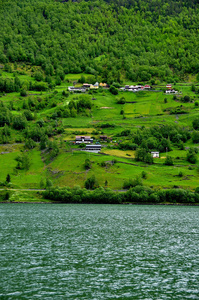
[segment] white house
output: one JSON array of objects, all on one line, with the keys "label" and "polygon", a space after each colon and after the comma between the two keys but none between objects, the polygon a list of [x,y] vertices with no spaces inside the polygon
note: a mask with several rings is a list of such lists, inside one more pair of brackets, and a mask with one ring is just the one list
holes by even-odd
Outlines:
[{"label": "white house", "polygon": [[97,153],[101,151],[101,145],[100,144],[97,144],[93,145],[86,145],[86,148],[81,150],[85,151],[90,152],[94,152]]},{"label": "white house", "polygon": [[93,142],[93,139],[89,136],[76,136],[76,142],[75,140],[76,144],[77,144],[86,143],[84,144],[89,144]]},{"label": "white house", "polygon": [[168,94],[178,94],[178,91],[176,91],[173,89],[169,90],[166,90],[165,93]]},{"label": "white house", "polygon": [[159,158],[159,152],[151,152],[151,156],[154,158]]}]

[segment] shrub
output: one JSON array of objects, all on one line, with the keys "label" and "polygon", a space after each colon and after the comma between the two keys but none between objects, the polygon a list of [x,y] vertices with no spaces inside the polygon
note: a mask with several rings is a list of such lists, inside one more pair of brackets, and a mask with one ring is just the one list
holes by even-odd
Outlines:
[{"label": "shrub", "polygon": [[192,123],[194,129],[197,130],[199,129],[199,117],[195,119],[194,119]]},{"label": "shrub", "polygon": [[173,158],[171,156],[167,156],[165,160],[164,164],[170,166],[174,164],[173,162]]},{"label": "shrub", "polygon": [[91,161],[88,159],[86,159],[84,165],[85,169],[87,170],[91,168]]},{"label": "shrub", "polygon": [[109,90],[113,95],[117,95],[118,94],[118,90],[115,86],[111,86]]},{"label": "shrub", "polygon": [[143,185],[141,178],[138,176],[134,179],[125,180],[123,184],[123,189],[128,189],[132,187],[141,186]]},{"label": "shrub", "polygon": [[85,188],[88,189],[92,189],[90,190],[98,188],[99,186],[97,179],[96,180],[95,175],[92,175],[92,176],[88,178],[85,182]]},{"label": "shrub", "polygon": [[191,148],[188,150],[187,157],[187,161],[193,164],[195,164],[197,161],[197,157],[195,152],[193,148]]},{"label": "shrub", "polygon": [[147,179],[147,173],[144,171],[142,171],[141,176],[143,179]]},{"label": "shrub", "polygon": [[21,90],[20,95],[22,97],[26,97],[27,95],[27,94],[26,90]]},{"label": "shrub", "polygon": [[183,177],[183,174],[181,170],[178,175],[179,177]]}]

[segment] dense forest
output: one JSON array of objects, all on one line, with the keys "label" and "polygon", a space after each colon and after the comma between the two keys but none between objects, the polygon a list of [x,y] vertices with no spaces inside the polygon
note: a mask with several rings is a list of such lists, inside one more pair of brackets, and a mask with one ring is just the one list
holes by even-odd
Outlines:
[{"label": "dense forest", "polygon": [[0,7],[1,18],[0,23],[0,64],[10,63],[23,63],[32,65],[41,66],[47,75],[56,75],[61,77],[65,74],[86,72],[95,75],[97,79],[110,83],[114,81],[119,82],[125,77],[133,81],[149,81],[156,78],[162,81],[174,82],[180,80],[186,80],[187,74],[199,74],[199,31],[199,6],[198,1],[148,0],[71,1],[39,0],[0,0]]}]

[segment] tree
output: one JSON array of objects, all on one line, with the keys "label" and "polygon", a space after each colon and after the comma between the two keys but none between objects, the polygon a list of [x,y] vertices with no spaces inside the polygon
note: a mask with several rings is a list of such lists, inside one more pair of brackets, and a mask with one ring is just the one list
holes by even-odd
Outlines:
[{"label": "tree", "polygon": [[118,93],[118,89],[114,86],[112,85],[109,89],[109,90],[113,95],[117,95]]},{"label": "tree", "polygon": [[99,185],[97,179],[96,180],[95,175],[92,175],[92,176],[88,178],[85,182],[85,185],[86,189],[92,189],[90,190],[95,189],[98,187],[99,187]]},{"label": "tree", "polygon": [[88,159],[86,159],[84,165],[85,169],[87,170],[91,168],[91,161]]},{"label": "tree", "polygon": [[18,162],[17,163],[16,169],[24,170],[28,170],[30,167],[30,159],[28,155],[29,154],[23,153],[20,155],[19,155],[14,159]]},{"label": "tree", "polygon": [[190,97],[187,95],[185,95],[183,99],[184,102],[190,102]]},{"label": "tree", "polygon": [[40,150],[43,150],[47,148],[48,142],[48,136],[46,135],[42,135],[40,141]]},{"label": "tree", "polygon": [[26,138],[25,144],[25,148],[30,149],[34,149],[32,148],[36,147],[36,142],[30,138],[28,138],[27,140]]},{"label": "tree", "polygon": [[27,95],[27,91],[24,89],[20,91],[20,96],[22,97],[26,97]]},{"label": "tree", "polygon": [[18,130],[25,129],[27,121],[25,116],[23,115],[17,115],[19,116],[15,116],[14,119],[13,124],[13,128]]},{"label": "tree", "polygon": [[125,180],[123,184],[123,189],[127,189],[138,186],[142,186],[143,185],[142,180],[139,176],[135,176],[137,177],[134,179]]},{"label": "tree", "polygon": [[195,164],[197,162],[197,158],[196,153],[194,149],[195,148],[190,148],[187,153],[187,161],[191,163],[191,164]]},{"label": "tree", "polygon": [[172,166],[174,163],[173,162],[173,158],[171,156],[167,156],[165,160],[164,164],[168,166]]},{"label": "tree", "polygon": [[43,74],[39,71],[38,71],[34,73],[34,77],[36,81],[43,81]]},{"label": "tree", "polygon": [[10,183],[11,179],[10,175],[8,174],[7,173],[6,179],[6,183]]},{"label": "tree", "polygon": [[82,74],[79,80],[78,79],[79,83],[83,83],[81,84],[85,83],[85,76]]},{"label": "tree", "polygon": [[192,137],[193,143],[199,143],[199,132],[198,131],[195,131],[192,133]]},{"label": "tree", "polygon": [[53,185],[52,181],[49,179],[47,179],[46,182],[46,188],[48,189],[52,187]]},{"label": "tree", "polygon": [[197,130],[199,129],[199,117],[197,117],[197,118],[193,120],[192,124],[194,129]]}]

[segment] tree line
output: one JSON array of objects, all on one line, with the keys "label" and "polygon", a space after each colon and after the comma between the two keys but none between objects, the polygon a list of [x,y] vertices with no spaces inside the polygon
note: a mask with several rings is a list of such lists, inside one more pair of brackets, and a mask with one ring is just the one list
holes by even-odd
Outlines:
[{"label": "tree line", "polygon": [[194,192],[178,188],[179,189],[171,189],[163,190],[163,189],[155,191],[148,187],[138,185],[131,188],[125,192],[115,192],[108,188],[99,187],[94,190],[89,190],[85,188],[76,187],[72,188],[68,187],[62,188],[55,187],[51,187],[44,192],[43,193],[43,198],[51,200],[55,202],[66,203],[85,203],[108,204],[136,203],[138,204],[147,203],[151,203],[155,204],[168,202],[171,203],[199,203],[199,192],[198,187]]}]

